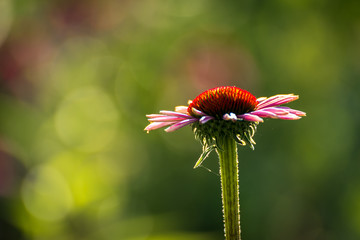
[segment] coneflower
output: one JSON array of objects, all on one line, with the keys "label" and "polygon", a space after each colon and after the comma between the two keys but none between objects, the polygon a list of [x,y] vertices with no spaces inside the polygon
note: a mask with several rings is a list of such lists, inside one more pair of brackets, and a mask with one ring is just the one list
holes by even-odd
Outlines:
[{"label": "coneflower", "polygon": [[253,150],[255,142],[253,139],[258,123],[263,122],[263,118],[268,118],[290,120],[296,120],[306,115],[304,112],[280,105],[286,104],[299,98],[296,94],[282,94],[273,96],[268,98],[264,97],[257,98],[247,91],[233,86],[227,86],[210,89],[202,93],[193,100],[188,102],[188,106],[177,106],[174,111],[160,111],[160,114],[152,114],[146,115],[150,124],[144,129],[148,132],[159,128],[166,127],[165,132],[171,132],[188,125],[192,125],[195,136],[201,143],[203,147],[203,152],[193,168],[197,168],[201,164],[212,150],[216,150],[219,157],[223,208],[225,231],[225,236],[227,240],[241,240],[238,173],[238,167],[237,144],[244,145],[248,144]]}]

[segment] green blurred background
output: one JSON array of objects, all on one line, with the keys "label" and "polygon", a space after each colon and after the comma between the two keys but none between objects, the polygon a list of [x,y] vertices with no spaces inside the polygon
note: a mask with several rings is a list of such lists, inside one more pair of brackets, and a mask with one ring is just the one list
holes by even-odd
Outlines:
[{"label": "green blurred background", "polygon": [[[300,94],[300,99],[290,107],[307,112],[308,116],[298,121],[269,120],[259,126],[255,139],[257,143],[255,152],[246,147],[239,148],[240,166],[240,191],[242,234],[245,240],[360,239],[360,111],[360,2],[356,0],[271,0],[216,1],[212,0],[102,0],[0,0],[0,240],[21,240],[114,240],[200,240],[223,239],[223,231],[219,177],[203,168],[192,169],[201,152],[201,145],[195,141],[190,127],[171,133],[156,131],[146,134],[143,129],[147,124],[145,114],[172,109],[178,105],[183,105],[206,89],[222,85],[234,85],[248,90],[258,97],[286,93]],[[219,170],[216,154],[212,154],[203,164],[215,173]]]}]

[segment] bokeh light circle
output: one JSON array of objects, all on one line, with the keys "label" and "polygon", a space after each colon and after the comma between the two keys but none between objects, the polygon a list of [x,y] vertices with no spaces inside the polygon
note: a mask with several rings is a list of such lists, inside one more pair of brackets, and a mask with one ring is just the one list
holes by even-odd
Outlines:
[{"label": "bokeh light circle", "polygon": [[108,95],[100,89],[95,87],[87,87],[76,90],[65,97],[58,109],[55,116],[55,126],[59,137],[64,143],[71,147],[84,152],[98,152],[104,149],[115,137],[118,123],[118,115],[117,110]]},{"label": "bokeh light circle", "polygon": [[73,205],[73,198],[69,187],[64,177],[54,168],[47,166],[40,166],[30,170],[23,182],[22,189],[22,199],[27,210],[30,213],[37,218],[46,221],[55,221],[63,219],[69,212]]}]

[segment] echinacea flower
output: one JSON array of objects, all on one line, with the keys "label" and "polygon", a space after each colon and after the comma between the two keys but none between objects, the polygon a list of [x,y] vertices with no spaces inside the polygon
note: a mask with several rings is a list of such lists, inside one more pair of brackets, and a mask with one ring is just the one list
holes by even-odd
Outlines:
[{"label": "echinacea flower", "polygon": [[159,128],[166,127],[165,132],[171,132],[177,130],[192,123],[195,135],[207,149],[213,140],[217,142],[217,147],[222,147],[219,143],[221,136],[227,135],[231,135],[236,142],[242,145],[249,144],[252,149],[255,143],[252,138],[256,130],[256,127],[259,122],[263,122],[263,118],[268,118],[288,120],[296,120],[306,115],[304,112],[280,105],[285,104],[298,99],[298,96],[293,94],[280,94],[268,98],[264,97],[257,98],[247,91],[234,86],[230,87],[219,87],[208,90],[202,93],[193,100],[188,102],[189,106],[177,106],[174,111],[160,111],[160,114],[152,114],[146,115],[150,124],[144,129],[148,132]]},{"label": "echinacea flower", "polygon": [[238,159],[236,143],[243,145],[248,144],[253,150],[255,142],[252,137],[254,136],[256,130],[256,126],[266,118],[289,120],[296,120],[306,115],[304,112],[279,105],[282,105],[298,99],[298,96],[293,94],[285,94],[277,95],[267,98],[265,97],[257,98],[247,91],[236,87],[218,87],[206,91],[202,93],[193,100],[188,102],[188,106],[177,106],[174,111],[162,111],[158,114],[152,114],[146,115],[150,123],[145,129],[147,132],[164,127],[166,132],[171,132],[188,125],[192,125],[195,136],[201,143],[203,147],[203,152],[193,168],[197,168],[204,160],[212,150],[216,150],[219,159],[221,182],[225,237],[228,240],[241,240],[240,217],[238,172]]}]

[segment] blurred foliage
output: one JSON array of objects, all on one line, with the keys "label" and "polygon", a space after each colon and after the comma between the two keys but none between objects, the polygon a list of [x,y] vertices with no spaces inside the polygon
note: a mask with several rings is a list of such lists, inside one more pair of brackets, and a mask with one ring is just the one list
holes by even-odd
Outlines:
[{"label": "blurred foliage", "polygon": [[[201,151],[201,145],[195,141],[190,128],[167,134],[159,130],[146,135],[143,129],[147,124],[145,114],[182,105],[206,89],[222,85],[235,85],[253,92],[258,97],[286,93],[299,93],[300,99],[290,106],[307,112],[308,116],[299,121],[267,121],[259,126],[255,139],[257,143],[256,149],[240,148],[240,191],[242,234],[244,239],[327,239],[360,239],[360,112],[360,2],[355,0],[314,1],[294,0],[253,1],[171,0],[103,0],[58,0],[48,1],[0,0],[0,239],[59,240],[69,239],[180,240],[222,239],[223,233],[219,177],[203,168],[192,169]],[[215,173],[219,170],[215,153],[203,164]]]}]

